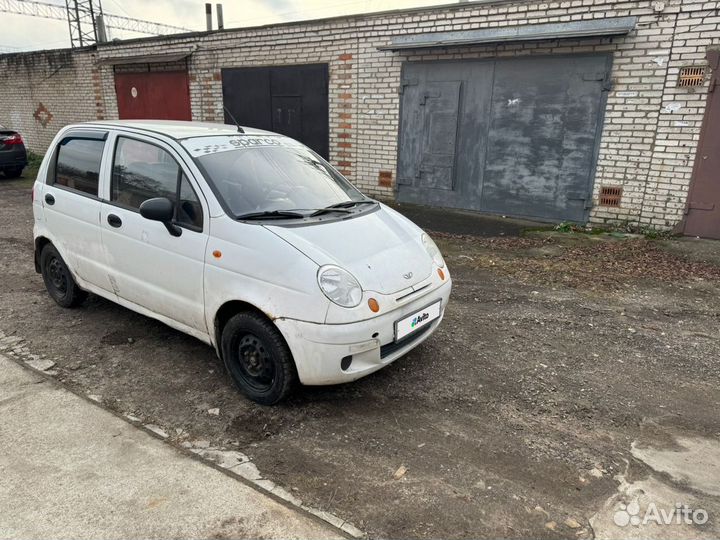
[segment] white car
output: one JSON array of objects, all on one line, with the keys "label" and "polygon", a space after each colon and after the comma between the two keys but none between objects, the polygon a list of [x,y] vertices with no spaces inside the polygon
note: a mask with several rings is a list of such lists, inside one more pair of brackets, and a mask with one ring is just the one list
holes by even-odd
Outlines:
[{"label": "white car", "polygon": [[53,299],[63,307],[78,306],[90,291],[213,345],[239,388],[256,403],[273,404],[285,397],[296,380],[309,386],[353,381],[382,368],[426,340],[441,322],[451,292],[451,278],[437,246],[419,227],[388,207],[363,195],[322,158],[298,142],[274,133],[219,124],[164,121],[110,121],[67,126],[58,133],[44,158],[33,189],[35,262]]}]

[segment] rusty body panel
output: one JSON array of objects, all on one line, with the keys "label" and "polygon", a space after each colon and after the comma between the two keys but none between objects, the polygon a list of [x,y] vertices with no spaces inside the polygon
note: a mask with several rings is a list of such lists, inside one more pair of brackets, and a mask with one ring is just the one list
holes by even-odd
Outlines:
[{"label": "rusty body panel", "polygon": [[684,234],[692,236],[720,239],[720,92],[718,88],[720,61],[720,51],[708,51],[708,60],[713,71],[709,91],[706,111],[697,152],[692,182],[686,210],[686,216],[684,226]]}]

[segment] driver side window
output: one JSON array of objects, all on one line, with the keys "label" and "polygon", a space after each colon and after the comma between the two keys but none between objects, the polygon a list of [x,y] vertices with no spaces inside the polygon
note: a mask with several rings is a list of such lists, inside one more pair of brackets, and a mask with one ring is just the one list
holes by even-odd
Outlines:
[{"label": "driver side window", "polygon": [[175,210],[174,223],[196,230],[202,230],[203,218],[201,205],[197,196],[180,166],[168,152],[158,146],[139,140],[122,137],[118,137],[114,153],[111,187],[111,201],[125,208],[137,210],[145,200],[162,196],[173,202]]}]

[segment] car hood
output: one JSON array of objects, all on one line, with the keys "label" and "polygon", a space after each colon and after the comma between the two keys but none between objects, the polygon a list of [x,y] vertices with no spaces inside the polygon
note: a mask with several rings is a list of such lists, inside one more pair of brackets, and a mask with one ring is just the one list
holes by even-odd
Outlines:
[{"label": "car hood", "polygon": [[406,289],[426,279],[432,271],[432,260],[422,244],[421,229],[399,214],[381,205],[379,209],[348,219],[294,227],[266,225],[268,229],[292,245],[319,265],[333,264],[343,268],[354,275],[364,290],[375,291],[386,295]]}]

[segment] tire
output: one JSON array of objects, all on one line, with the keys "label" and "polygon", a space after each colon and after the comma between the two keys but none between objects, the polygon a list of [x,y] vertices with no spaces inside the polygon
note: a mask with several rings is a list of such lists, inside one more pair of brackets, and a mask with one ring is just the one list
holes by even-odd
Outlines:
[{"label": "tire", "polygon": [[23,167],[18,167],[20,168],[9,168],[4,170],[4,173],[6,177],[12,179],[20,177],[22,173],[23,169]]},{"label": "tire", "polygon": [[42,276],[47,290],[50,295],[57,304],[65,308],[72,308],[80,305],[87,297],[87,292],[80,289],[74,280],[66,264],[54,246],[48,243],[42,250],[40,258],[40,264]]},{"label": "tire", "polygon": [[250,399],[262,405],[273,405],[287,397],[295,383],[297,376],[292,355],[284,339],[272,322],[260,315],[250,312],[241,312],[232,317],[226,324],[222,332],[221,341],[222,356],[226,367],[237,387]]}]

